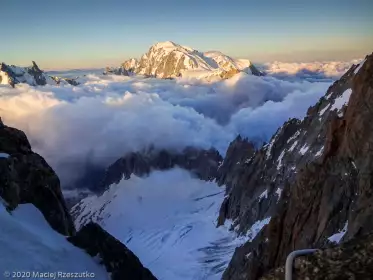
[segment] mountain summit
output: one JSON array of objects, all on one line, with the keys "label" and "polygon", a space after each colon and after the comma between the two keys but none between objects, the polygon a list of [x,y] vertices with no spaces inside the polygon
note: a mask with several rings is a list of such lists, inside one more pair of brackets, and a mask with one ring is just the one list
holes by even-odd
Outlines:
[{"label": "mountain summit", "polygon": [[240,72],[243,72],[259,76],[263,75],[249,60],[243,59],[234,59],[220,52],[215,51],[203,52],[184,46],[178,44],[171,41],[167,41],[154,44],[150,48],[147,53],[142,56],[139,61],[133,58],[124,62],[119,68],[107,68],[106,73],[111,74],[126,75],[137,74],[159,78],[187,77],[215,79],[221,79],[228,78]]}]

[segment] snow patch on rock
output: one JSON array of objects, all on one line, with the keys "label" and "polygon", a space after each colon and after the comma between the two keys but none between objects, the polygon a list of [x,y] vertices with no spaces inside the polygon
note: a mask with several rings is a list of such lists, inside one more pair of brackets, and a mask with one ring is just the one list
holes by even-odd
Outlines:
[{"label": "snow patch on rock", "polygon": [[0,152],[0,158],[8,158],[11,156],[7,153]]},{"label": "snow patch on rock", "polygon": [[336,110],[340,111],[345,104],[346,106],[350,98],[352,91],[350,88],[346,90],[345,90],[342,95],[335,99],[335,101],[331,108],[332,111],[336,109]]},{"label": "snow patch on rock", "polygon": [[348,221],[347,221],[344,226],[342,230],[341,230],[337,233],[334,234],[328,238],[329,241],[335,243],[339,243],[347,231],[348,223]]},{"label": "snow patch on rock", "polygon": [[354,74],[356,75],[362,67],[366,61],[366,59],[365,59],[361,62],[360,62],[358,67],[354,70]]},{"label": "snow patch on rock", "polygon": [[256,221],[251,227],[248,231],[247,233],[248,241],[252,241],[262,229],[262,228],[270,222],[271,218],[272,217],[269,217],[262,220]]},{"label": "snow patch on rock", "polygon": [[266,199],[268,198],[268,192],[266,189],[261,195],[260,193],[259,200]]},{"label": "snow patch on rock", "polygon": [[299,151],[300,154],[303,155],[309,150],[309,146],[306,145],[308,144],[304,144]]}]

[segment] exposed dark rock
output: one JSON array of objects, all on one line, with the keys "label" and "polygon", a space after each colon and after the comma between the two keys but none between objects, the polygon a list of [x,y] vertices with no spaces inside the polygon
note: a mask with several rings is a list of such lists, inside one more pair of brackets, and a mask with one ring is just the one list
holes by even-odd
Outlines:
[{"label": "exposed dark rock", "polygon": [[250,70],[253,75],[258,76],[264,76],[267,74],[264,72],[262,72],[258,70],[255,66],[256,65],[251,64],[249,67]]},{"label": "exposed dark rock", "polygon": [[56,85],[59,85],[63,83],[67,83],[73,86],[77,86],[81,83],[78,82],[78,77],[76,78],[65,78],[53,76],[50,77],[58,84]]},{"label": "exposed dark rock", "polygon": [[37,85],[45,85],[47,84],[46,77],[43,71],[41,71],[37,64],[33,61],[32,62],[32,67],[28,68],[27,71],[30,75],[34,77],[35,80]]},{"label": "exposed dark rock", "polygon": [[105,72],[102,74],[107,75],[117,75],[130,76],[130,72],[126,70],[123,66],[117,68],[113,67],[106,67]]},{"label": "exposed dark rock", "polygon": [[157,280],[150,271],[142,265],[140,261],[127,247],[104,230],[97,224],[91,222],[82,227],[74,236],[67,238],[71,243],[80,248],[84,249],[87,253],[93,257],[99,257],[106,269],[111,275],[112,280]]},{"label": "exposed dark rock", "polygon": [[[373,209],[371,201],[373,193],[373,176],[371,171],[373,167],[373,129],[371,121],[373,113],[373,54],[366,59],[358,73],[354,65],[343,77],[332,85],[316,105],[308,109],[306,118],[302,121],[291,120],[278,130],[269,143],[248,159],[241,169],[237,167],[219,176],[224,179],[219,183],[228,185],[228,197],[222,207],[220,222],[227,218],[234,220],[236,225],[240,225],[239,231],[243,233],[256,221],[271,216],[271,221],[254,240],[237,249],[222,279],[258,279],[267,272],[284,264],[286,257],[291,251],[306,248],[321,248],[330,245],[329,237],[347,227],[347,231],[341,242],[373,231],[372,219]],[[343,106],[344,99],[349,101],[347,106]],[[266,190],[267,197],[260,196]]]},{"label": "exposed dark rock", "polygon": [[32,203],[40,210],[52,228],[64,235],[69,235],[75,232],[72,220],[68,212],[61,192],[59,179],[55,173],[42,157],[32,151],[26,136],[22,131],[3,125],[0,128],[0,151],[3,155],[0,159],[0,195],[5,201],[10,209],[14,209],[19,203]]}]

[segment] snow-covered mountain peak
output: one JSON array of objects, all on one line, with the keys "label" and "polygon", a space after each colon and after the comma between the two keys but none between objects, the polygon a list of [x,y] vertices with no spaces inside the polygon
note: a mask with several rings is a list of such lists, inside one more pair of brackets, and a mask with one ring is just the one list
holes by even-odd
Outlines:
[{"label": "snow-covered mountain peak", "polygon": [[226,79],[240,72],[261,76],[262,75],[249,60],[243,59],[235,59],[218,51],[202,52],[186,46],[181,45],[171,41],[167,41],[154,44],[149,48],[148,52],[143,55],[139,61],[132,59],[128,60],[122,64],[121,69],[112,69],[107,73],[111,74],[128,75],[133,74],[131,73],[160,78],[188,77],[211,80],[218,79]]},{"label": "snow-covered mountain peak", "polygon": [[152,48],[156,48],[157,49],[161,48],[166,49],[171,49],[175,48],[180,47],[180,45],[175,43],[172,41],[166,41],[162,42],[159,42],[153,45]]},{"label": "snow-covered mountain peak", "polygon": [[176,50],[190,52],[199,52],[194,49],[187,46],[181,45],[176,43],[172,41],[167,41],[163,42],[159,42],[153,45],[152,45],[150,49],[159,50],[159,49],[169,52]]}]

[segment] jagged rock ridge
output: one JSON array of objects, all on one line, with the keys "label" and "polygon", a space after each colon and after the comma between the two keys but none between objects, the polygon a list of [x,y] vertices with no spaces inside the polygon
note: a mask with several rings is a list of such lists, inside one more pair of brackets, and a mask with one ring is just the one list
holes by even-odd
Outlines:
[{"label": "jagged rock ridge", "polygon": [[17,84],[21,83],[25,83],[34,86],[43,86],[47,84],[55,85],[66,84],[70,84],[74,86],[78,85],[79,83],[77,79],[65,78],[50,76],[44,73],[33,60],[32,62],[32,66],[28,67],[20,67],[12,65],[8,65],[4,63],[0,63],[0,84],[7,84],[13,87]]},{"label": "jagged rock ridge", "polygon": [[339,80],[333,84],[315,106],[309,108],[307,115],[302,121],[294,119],[288,121],[279,129],[268,144],[258,151],[249,152],[233,169],[223,167],[232,165],[241,150],[233,148],[242,145],[242,139],[233,141],[221,168],[219,183],[228,185],[228,195],[221,208],[219,220],[221,224],[227,219],[231,219],[243,235],[257,220],[270,219],[269,223],[254,240],[237,249],[233,258],[224,275],[223,279],[257,279],[273,268],[283,265],[286,257],[291,251],[306,248],[320,248],[335,242],[345,241],[373,231],[371,221],[373,208],[370,203],[372,188],[371,166],[373,162],[371,144],[373,138],[371,126],[373,95],[373,55],[369,55],[360,65],[355,65]]},{"label": "jagged rock ridge", "polygon": [[15,209],[19,203],[30,203],[36,206],[42,213],[53,229],[65,235],[73,234],[75,230],[73,224],[72,220],[67,209],[61,192],[59,179],[51,167],[45,161],[41,156],[33,152],[26,136],[22,131],[0,124],[0,152],[2,156],[0,156],[0,195],[8,205],[9,209]]},{"label": "jagged rock ridge", "polygon": [[102,193],[112,184],[117,184],[123,179],[128,179],[133,175],[141,177],[147,176],[151,171],[158,170],[168,170],[177,167],[190,171],[195,176],[203,180],[210,181],[214,180],[217,175],[217,169],[223,159],[219,152],[213,148],[206,150],[193,147],[188,147],[180,151],[175,151],[163,149],[156,149],[152,147],[148,149],[136,152],[129,153],[119,158],[105,169],[93,166],[88,167],[84,175],[70,187],[72,189],[79,188],[86,188],[97,193]]},{"label": "jagged rock ridge", "polygon": [[[109,188],[113,184],[118,184],[122,179],[127,180],[133,175],[141,177],[148,176],[153,170],[168,170],[177,167],[187,170],[194,176],[202,180],[211,181],[215,179],[217,175],[217,170],[223,159],[217,150],[213,149],[206,150],[192,147],[187,147],[181,151],[159,150],[151,148],[147,151],[136,152],[132,152],[120,158],[105,169],[91,167],[82,178],[81,178],[70,187],[73,189],[82,188],[86,188],[95,193],[101,194]],[[76,197],[72,197],[67,200],[69,208],[77,204],[90,193],[82,192]],[[79,216],[80,207],[76,207],[72,213],[73,217]]]},{"label": "jagged rock ridge", "polygon": [[167,170],[175,167],[179,167],[188,170],[197,177],[203,180],[210,181],[216,177],[217,168],[222,159],[218,151],[214,149],[206,150],[191,147],[187,147],[181,153],[166,151],[168,150],[152,151],[146,154],[139,152],[133,152],[119,159],[107,168],[106,172],[97,189],[103,190],[107,189],[112,184],[118,184],[123,179],[129,179],[132,174],[139,176],[146,176],[153,170]]},{"label": "jagged rock ridge", "polygon": [[211,80],[218,79],[224,79],[229,78],[240,72],[244,72],[259,76],[264,75],[248,60],[242,59],[236,60],[220,52],[208,52],[204,53],[185,46],[182,46],[170,41],[159,43],[152,45],[148,52],[142,56],[140,60],[132,59],[126,61],[118,68],[108,68],[106,72],[108,74],[127,75],[138,74],[150,77],[163,78],[171,78],[183,76],[190,76],[198,78],[203,78]]}]

